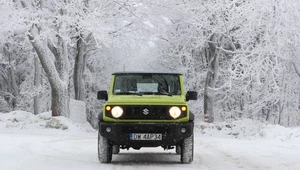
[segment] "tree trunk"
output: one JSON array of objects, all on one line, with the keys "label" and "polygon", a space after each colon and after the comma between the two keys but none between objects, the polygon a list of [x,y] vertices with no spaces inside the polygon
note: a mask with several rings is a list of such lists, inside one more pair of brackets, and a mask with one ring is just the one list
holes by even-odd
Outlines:
[{"label": "tree trunk", "polygon": [[298,76],[299,78],[300,76],[300,59],[298,55],[294,54],[292,54],[292,58],[291,62],[294,67],[295,71],[295,72]]},{"label": "tree trunk", "polygon": [[[56,58],[55,65],[51,58],[48,54],[46,47],[42,46],[44,43],[38,39],[35,38],[38,31],[36,26],[32,26],[32,27],[29,31],[28,35],[29,39],[35,50],[46,74],[51,87],[52,93],[52,106],[51,104],[52,112],[52,116],[62,116],[69,117],[69,105],[68,80],[68,63],[68,58],[66,46],[65,41],[64,43],[62,39],[58,34],[58,44],[57,48],[48,43],[48,46]],[[58,52],[54,54],[53,51]]]},{"label": "tree trunk", "polygon": [[83,78],[84,64],[85,63],[84,60],[85,60],[84,57],[85,45],[82,39],[82,36],[78,38],[77,45],[77,52],[75,60],[74,71],[74,83],[75,99],[78,100],[84,100],[84,82]]},{"label": "tree trunk", "polygon": [[282,125],[282,121],[281,123],[282,119],[282,115],[284,107],[284,102],[280,101],[279,102],[278,106],[279,105],[278,121],[278,124],[281,125]]},{"label": "tree trunk", "polygon": [[214,91],[210,89],[213,88],[214,88],[216,75],[215,74],[216,69],[215,71],[214,65],[216,65],[218,58],[217,60],[217,55],[214,55],[212,59],[212,60],[208,66],[209,67],[207,73],[204,89],[204,113],[208,115],[209,116],[207,122],[209,122],[210,123],[214,121],[214,105],[215,101],[214,96]]},{"label": "tree trunk", "polygon": [[204,89],[204,114],[208,114],[208,118],[207,122],[211,123],[212,122],[214,121],[214,104],[215,106],[214,91],[210,89],[215,87],[215,86],[217,75],[219,64],[219,57],[217,53],[217,44],[219,40],[217,38],[219,37],[215,34],[213,34],[210,39],[209,44],[208,42],[209,48],[207,54],[206,52],[207,56],[208,63],[207,74]]},{"label": "tree trunk", "polygon": [[3,50],[5,56],[8,58],[9,62],[7,70],[9,71],[7,71],[8,87],[8,92],[12,94],[13,98],[10,99],[10,104],[14,109],[16,106],[17,102],[16,98],[18,97],[19,93],[17,84],[16,79],[16,78],[13,67],[11,63],[11,56],[10,45],[9,43],[5,43]]},{"label": "tree trunk", "polygon": [[12,91],[12,83],[10,74],[11,74],[9,70],[9,68],[7,74],[8,74],[7,77],[7,81],[8,79],[7,84],[7,91],[10,93],[12,93],[13,89]]},{"label": "tree trunk", "polygon": [[[41,84],[41,69],[39,64],[40,64],[37,57],[34,58],[35,68],[34,84],[34,88],[35,86],[36,88],[40,86]],[[34,113],[35,115],[39,114],[39,95],[38,95],[34,97]]]},{"label": "tree trunk", "polygon": [[53,88],[51,89],[52,95],[52,103],[51,108],[52,112],[52,116],[61,116],[69,117],[70,112],[69,109],[69,104],[70,100],[69,96],[68,87],[67,85],[62,85],[62,87],[58,88]]},{"label": "tree trunk", "polygon": [[11,66],[9,66],[9,75],[12,87],[12,94],[17,98],[19,94],[18,90],[17,81],[16,83],[16,78],[13,67]]},{"label": "tree trunk", "polygon": [[213,108],[213,104],[214,100],[211,98],[213,98],[212,93],[212,91],[209,92],[209,80],[210,74],[208,71],[205,83],[204,92],[204,114],[208,115],[208,117],[207,122],[212,123],[214,120]]}]

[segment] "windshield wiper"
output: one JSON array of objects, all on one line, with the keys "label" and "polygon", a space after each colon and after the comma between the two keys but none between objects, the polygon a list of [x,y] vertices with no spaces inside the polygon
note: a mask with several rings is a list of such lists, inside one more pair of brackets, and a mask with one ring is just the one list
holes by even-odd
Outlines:
[{"label": "windshield wiper", "polygon": [[172,93],[166,92],[158,92],[159,95],[163,95],[172,96]]},{"label": "windshield wiper", "polygon": [[140,92],[119,92],[114,94],[119,95],[129,95],[134,94],[140,96],[142,96],[142,93]]}]

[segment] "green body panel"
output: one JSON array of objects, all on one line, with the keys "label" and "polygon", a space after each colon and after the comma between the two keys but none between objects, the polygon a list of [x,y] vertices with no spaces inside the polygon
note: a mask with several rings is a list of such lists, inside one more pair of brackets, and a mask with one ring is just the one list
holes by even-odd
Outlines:
[{"label": "green body panel", "polygon": [[125,120],[115,119],[107,117],[103,114],[103,120],[107,122],[122,122],[126,123],[127,122],[134,123],[138,122],[153,123],[159,123],[166,122],[164,123],[184,122],[188,122],[189,120],[189,107],[186,102],[186,99],[182,75],[179,75],[180,84],[181,90],[181,95],[174,95],[170,96],[166,95],[144,95],[140,96],[136,94],[130,95],[115,95],[113,94],[113,90],[115,75],[112,75],[112,76],[109,93],[108,94],[108,100],[104,106],[103,109],[103,113],[106,113],[105,112],[105,107],[108,105],[121,105],[119,106],[126,105],[170,105],[168,106],[175,105],[179,105],[186,106],[187,108],[187,117],[181,118],[182,119],[170,120]]},{"label": "green body panel", "polygon": [[170,123],[183,122],[187,122],[189,121],[189,117],[181,118],[183,119],[171,120],[119,120],[106,117],[105,117],[102,119],[106,122],[115,122],[130,123]]},{"label": "green body panel", "polygon": [[176,105],[184,105],[186,104],[185,100],[185,96],[181,96],[177,95],[178,96],[156,95],[144,95],[140,96],[136,95],[110,95],[107,104],[114,104],[112,105],[118,104],[127,105],[125,104],[144,105],[156,105],[158,104],[163,105],[167,105],[171,104]]}]

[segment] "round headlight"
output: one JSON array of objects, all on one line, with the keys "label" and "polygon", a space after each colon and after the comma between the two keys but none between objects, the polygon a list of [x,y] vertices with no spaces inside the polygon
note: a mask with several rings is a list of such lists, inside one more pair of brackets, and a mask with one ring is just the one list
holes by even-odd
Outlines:
[{"label": "round headlight", "polygon": [[175,119],[179,117],[181,115],[181,111],[179,107],[172,107],[169,109],[169,113],[171,117]]},{"label": "round headlight", "polygon": [[123,112],[123,110],[120,106],[116,106],[112,108],[111,113],[114,118],[118,118],[122,116]]}]

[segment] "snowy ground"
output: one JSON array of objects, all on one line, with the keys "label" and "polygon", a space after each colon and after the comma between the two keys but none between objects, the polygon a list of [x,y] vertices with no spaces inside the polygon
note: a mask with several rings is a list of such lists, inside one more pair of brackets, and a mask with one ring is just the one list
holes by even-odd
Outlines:
[{"label": "snowy ground", "polygon": [[30,113],[21,111],[18,111],[5,114],[0,113],[0,170],[65,170],[71,169],[74,170],[81,169],[90,170],[109,169],[113,170],[140,169],[146,170],[175,169],[228,170],[244,169],[267,170],[300,170],[300,128],[285,128],[280,126],[268,125],[260,122],[256,122],[249,120],[243,120],[230,123],[210,124],[200,123],[195,126],[195,149],[194,162],[190,164],[181,164],[179,155],[175,154],[174,150],[165,151],[160,148],[147,148],[139,151],[131,150],[121,150],[120,154],[113,156],[112,164],[100,164],[97,157],[97,132],[92,129],[88,124],[81,124],[75,123],[63,117],[52,118],[49,113],[43,113],[36,117]]}]

